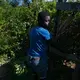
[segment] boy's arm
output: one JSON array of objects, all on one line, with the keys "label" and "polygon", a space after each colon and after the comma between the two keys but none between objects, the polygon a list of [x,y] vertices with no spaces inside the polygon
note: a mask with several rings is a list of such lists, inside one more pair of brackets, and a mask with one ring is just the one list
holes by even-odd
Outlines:
[{"label": "boy's arm", "polygon": [[54,36],[51,36],[53,37],[48,40],[47,41],[48,45],[53,47],[58,48],[58,43],[56,39],[55,40]]},{"label": "boy's arm", "polygon": [[54,37],[54,35],[47,30],[43,28],[40,28],[38,31],[43,38],[44,36],[45,41],[47,41],[47,43],[50,47],[51,46],[57,47],[58,46],[57,41]]}]

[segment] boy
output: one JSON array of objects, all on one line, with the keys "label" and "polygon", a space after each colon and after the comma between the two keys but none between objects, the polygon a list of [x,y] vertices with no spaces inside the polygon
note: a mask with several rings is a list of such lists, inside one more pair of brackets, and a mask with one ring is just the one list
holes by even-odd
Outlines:
[{"label": "boy", "polygon": [[48,12],[47,11],[43,11],[39,13],[38,16],[38,26],[32,28],[30,31],[29,35],[30,45],[28,53],[28,60],[29,68],[30,66],[33,71],[34,72],[35,72],[38,78],[36,79],[39,80],[46,80],[47,71],[48,67],[47,55],[48,45],[47,41],[51,39],[51,35],[49,31],[48,31],[50,20],[50,16]]}]

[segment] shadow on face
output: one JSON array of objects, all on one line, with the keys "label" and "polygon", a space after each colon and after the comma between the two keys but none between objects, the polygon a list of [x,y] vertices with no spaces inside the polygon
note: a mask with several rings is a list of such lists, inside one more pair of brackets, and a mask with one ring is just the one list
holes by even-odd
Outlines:
[{"label": "shadow on face", "polygon": [[50,21],[50,16],[45,16],[43,19],[39,20],[39,25],[45,28],[48,28]]}]

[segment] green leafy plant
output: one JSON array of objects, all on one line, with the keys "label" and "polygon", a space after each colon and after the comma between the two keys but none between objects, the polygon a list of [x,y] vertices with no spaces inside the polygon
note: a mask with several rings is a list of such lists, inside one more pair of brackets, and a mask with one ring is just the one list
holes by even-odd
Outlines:
[{"label": "green leafy plant", "polygon": [[[1,55],[0,61],[0,65],[7,63],[10,59],[13,59],[11,63],[14,63],[12,64],[15,68],[15,74],[19,74],[19,75],[25,72],[26,71],[25,64],[21,62],[25,62],[24,61],[25,57],[23,49],[22,43],[25,37],[28,38],[27,34],[28,34],[30,28],[36,25],[37,23],[37,18],[38,12],[42,11],[43,10],[48,10],[48,12],[49,10],[51,17],[54,12],[55,14],[55,7],[54,3],[55,5],[54,1],[53,3],[48,3],[50,4],[43,2],[45,3],[39,2],[36,5],[34,1],[30,6],[30,7],[23,6],[19,7],[13,7],[6,2],[5,2],[1,0],[0,11],[0,57]],[[19,59],[22,57],[23,57],[22,61]],[[25,44],[28,46],[28,43]],[[53,6],[53,8],[50,7]],[[23,64],[24,66],[21,65]]]}]

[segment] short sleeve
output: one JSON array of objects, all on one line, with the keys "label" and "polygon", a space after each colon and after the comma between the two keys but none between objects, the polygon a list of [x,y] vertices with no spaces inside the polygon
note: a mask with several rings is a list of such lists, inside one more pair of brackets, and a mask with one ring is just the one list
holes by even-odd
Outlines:
[{"label": "short sleeve", "polygon": [[43,37],[47,40],[51,39],[51,35],[49,31],[48,30],[43,28],[39,28],[38,31]]}]

